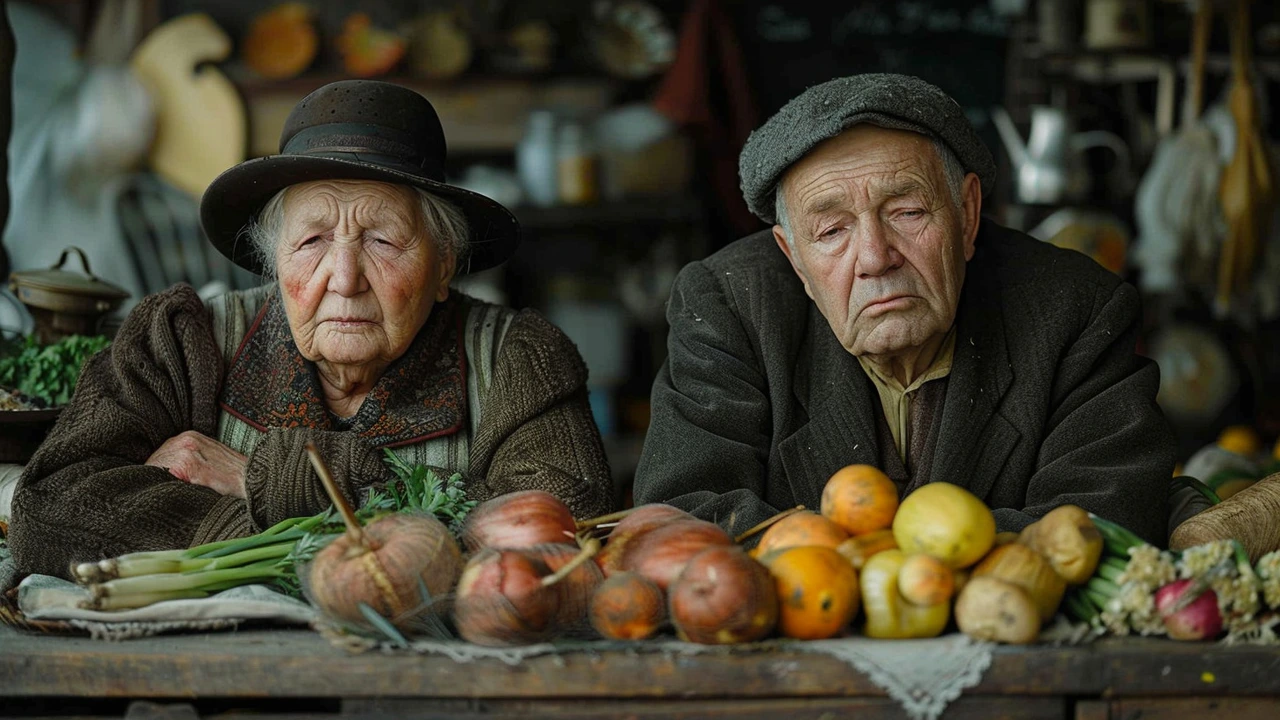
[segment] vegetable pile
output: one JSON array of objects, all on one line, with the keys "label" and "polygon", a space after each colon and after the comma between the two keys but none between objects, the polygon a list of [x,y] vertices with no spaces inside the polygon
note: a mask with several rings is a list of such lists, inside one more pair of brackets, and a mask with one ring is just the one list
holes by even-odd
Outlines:
[{"label": "vegetable pile", "polygon": [[[577,637],[637,641],[669,633],[689,642],[728,645],[776,636],[805,640],[860,634],[874,638],[929,638],[954,628],[975,638],[1005,643],[1031,643],[1059,612],[1095,633],[1161,635],[1176,639],[1270,639],[1280,599],[1280,551],[1268,553],[1253,566],[1239,541],[1213,542],[1175,552],[1150,547],[1124,528],[1073,505],[1060,506],[1018,533],[997,533],[993,513],[971,492],[950,483],[930,483],[900,500],[894,483],[881,471],[865,464],[845,467],[829,478],[817,511],[797,506],[737,536],[668,504],[648,504],[600,518],[578,520],[560,499],[539,489],[514,492],[479,503],[467,501],[456,476],[443,482],[426,468],[408,466],[387,452],[398,478],[354,511],[332,484],[318,455],[311,459],[335,506],[328,513],[288,521],[255,536],[184,550],[129,555],[73,568],[100,609],[125,608],[178,597],[198,597],[239,584],[268,581],[304,595],[338,631],[406,643],[409,636],[424,634],[500,648]],[[759,535],[750,551],[743,544]]]},{"label": "vegetable pile", "polygon": [[8,343],[8,347],[0,348],[0,386],[16,389],[23,394],[40,400],[50,406],[64,406],[70,399],[83,364],[89,357],[106,348],[111,342],[104,336],[90,336],[72,335],[49,345],[40,345],[32,334],[22,340]]}]

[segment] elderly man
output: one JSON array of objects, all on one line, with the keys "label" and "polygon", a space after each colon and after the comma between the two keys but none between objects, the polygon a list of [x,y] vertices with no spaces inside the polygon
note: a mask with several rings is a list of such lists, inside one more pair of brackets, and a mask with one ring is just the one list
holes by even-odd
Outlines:
[{"label": "elderly man", "polygon": [[872,73],[810,87],[750,136],[740,160],[741,185],[750,210],[773,226],[682,269],[668,306],[669,356],[653,386],[651,425],[634,485],[636,503],[664,501],[742,529],[797,503],[817,509],[824,484],[842,466],[863,462],[882,468],[905,495],[928,482],[946,481],[965,487],[992,507],[999,530],[1018,530],[1056,506],[1073,502],[1162,545],[1167,536],[1169,478],[1176,458],[1173,438],[1157,404],[1158,368],[1133,350],[1139,331],[1139,298],[1134,288],[1081,254],[1053,247],[981,217],[982,203],[996,179],[993,159],[953,99],[919,78]]}]

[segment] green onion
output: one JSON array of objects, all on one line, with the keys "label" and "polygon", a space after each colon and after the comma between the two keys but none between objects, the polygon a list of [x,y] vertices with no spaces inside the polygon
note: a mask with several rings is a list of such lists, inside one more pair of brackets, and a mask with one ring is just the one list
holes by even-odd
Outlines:
[{"label": "green onion", "polygon": [[[333,508],[315,516],[288,518],[252,536],[218,541],[186,549],[135,552],[93,563],[78,563],[72,566],[70,574],[91,591],[90,607],[106,610],[142,607],[163,600],[200,597],[245,584],[272,583],[291,595],[302,596],[296,570],[344,529]],[[406,464],[387,449],[384,455],[396,478],[382,490],[371,492],[356,516],[363,523],[381,514],[406,510],[429,511],[458,532],[466,515],[477,503],[465,500],[459,474],[443,480],[428,468]]]},{"label": "green onion", "polygon": [[1196,478],[1189,476],[1177,476],[1173,481],[1175,485],[1192,489],[1209,501],[1213,505],[1219,504],[1221,500],[1214,490],[1207,485]]},{"label": "green onion", "polygon": [[1108,552],[1116,556],[1127,560],[1129,556],[1129,548],[1146,544],[1143,540],[1122,526],[1090,513],[1090,517],[1103,537]]},{"label": "green onion", "polygon": [[1064,596],[1063,605],[1067,615],[1072,619],[1078,622],[1092,623],[1099,613],[1083,596],[1073,591],[1068,593]]}]

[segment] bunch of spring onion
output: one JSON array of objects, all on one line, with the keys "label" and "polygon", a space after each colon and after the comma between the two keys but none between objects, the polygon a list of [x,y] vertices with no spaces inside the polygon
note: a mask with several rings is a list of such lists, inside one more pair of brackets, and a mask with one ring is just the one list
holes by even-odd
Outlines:
[{"label": "bunch of spring onion", "polygon": [[1212,542],[1173,552],[1147,544],[1127,529],[1097,516],[1090,515],[1105,541],[1104,554],[1095,573],[1085,584],[1070,591],[1064,599],[1064,610],[1071,619],[1091,624],[1098,632],[1122,636],[1132,634],[1163,636],[1184,640],[1215,639],[1226,629],[1229,640],[1256,640],[1270,629],[1259,616],[1263,608],[1260,598],[1265,588],[1276,601],[1280,601],[1280,554],[1255,570],[1238,540]]},{"label": "bunch of spring onion", "polygon": [[[96,562],[74,564],[71,569],[72,578],[89,589],[90,597],[83,606],[98,610],[121,610],[146,606],[164,600],[200,598],[234,587],[260,583],[271,584],[294,597],[302,597],[296,568],[344,531],[342,519],[334,508],[314,516],[287,519],[253,536],[214,542],[192,548],[132,553]],[[384,457],[396,477],[382,489],[371,491],[355,515],[362,523],[385,513],[408,510],[432,513],[457,534],[467,514],[477,503],[466,500],[459,474],[443,480],[425,466],[410,466],[387,449]]]}]

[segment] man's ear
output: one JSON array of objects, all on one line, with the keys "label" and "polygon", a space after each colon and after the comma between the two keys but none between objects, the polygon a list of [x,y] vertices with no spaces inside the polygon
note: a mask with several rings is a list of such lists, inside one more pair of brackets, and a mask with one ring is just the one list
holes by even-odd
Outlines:
[{"label": "man's ear", "polygon": [[976,236],[980,227],[982,198],[981,183],[977,175],[972,172],[965,176],[962,186],[962,202],[961,206],[964,249],[964,255],[966,262],[974,255]]},{"label": "man's ear", "polygon": [[775,225],[772,229],[772,233],[779,248],[787,258],[792,266],[793,270],[802,282],[807,295],[812,299],[812,295],[807,278],[796,262],[791,245],[788,241],[784,230],[781,225]]}]

